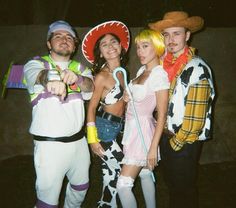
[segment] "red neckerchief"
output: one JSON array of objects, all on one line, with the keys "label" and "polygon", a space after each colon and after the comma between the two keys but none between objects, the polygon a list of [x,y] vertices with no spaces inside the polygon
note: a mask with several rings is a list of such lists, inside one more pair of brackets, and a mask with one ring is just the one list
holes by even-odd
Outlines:
[{"label": "red neckerchief", "polygon": [[174,57],[172,53],[168,52],[164,59],[163,64],[163,68],[165,69],[168,74],[169,81],[172,82],[180,68],[182,72],[182,70],[189,61],[190,59],[191,61],[192,57],[194,54],[195,49],[191,47],[185,47],[184,52],[178,57]]}]

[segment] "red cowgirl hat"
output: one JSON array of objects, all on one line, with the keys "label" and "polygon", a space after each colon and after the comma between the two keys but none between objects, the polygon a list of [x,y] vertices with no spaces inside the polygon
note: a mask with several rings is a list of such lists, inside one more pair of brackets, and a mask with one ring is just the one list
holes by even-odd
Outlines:
[{"label": "red cowgirl hat", "polygon": [[116,21],[112,20],[114,21],[108,21],[100,24],[91,29],[85,36],[82,42],[82,51],[84,56],[88,62],[93,63],[94,61],[94,56],[93,51],[96,43],[99,38],[105,34],[111,33],[116,35],[120,39],[122,47],[127,51],[129,47],[130,41],[130,34],[127,26],[123,23],[119,21]]}]

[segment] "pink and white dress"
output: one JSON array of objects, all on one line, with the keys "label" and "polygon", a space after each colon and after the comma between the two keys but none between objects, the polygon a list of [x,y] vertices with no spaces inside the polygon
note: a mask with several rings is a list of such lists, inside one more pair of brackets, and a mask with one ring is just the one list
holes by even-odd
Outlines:
[{"label": "pink and white dress", "polygon": [[[156,122],[153,116],[153,112],[156,107],[156,97],[155,92],[160,90],[169,89],[169,85],[168,76],[162,67],[159,65],[154,67],[151,72],[144,84],[133,84],[132,80],[129,84],[129,87],[132,94],[133,100],[138,117],[147,150],[149,150],[153,137],[155,129],[155,124]],[[145,149],[143,145],[142,139],[139,134],[138,129],[134,115],[133,108],[130,100],[127,107],[125,125],[124,133],[122,141],[123,147],[124,157],[122,163],[125,164],[141,166],[146,166],[146,159],[147,155]],[[136,78],[140,76],[145,70],[145,66],[143,66],[138,70]]]}]

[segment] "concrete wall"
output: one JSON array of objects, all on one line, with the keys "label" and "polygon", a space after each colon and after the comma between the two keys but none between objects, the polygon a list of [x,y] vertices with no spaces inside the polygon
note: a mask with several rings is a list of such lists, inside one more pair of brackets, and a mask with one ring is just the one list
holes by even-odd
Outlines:
[{"label": "concrete wall", "polygon": [[[201,159],[201,163],[209,163],[236,160],[236,130],[235,126],[236,116],[235,104],[236,102],[236,96],[234,91],[236,88],[236,71],[233,65],[235,58],[234,51],[236,47],[236,28],[207,28],[205,31],[195,34],[191,45],[199,49],[199,55],[203,57],[212,68],[215,80],[217,91],[217,98],[214,109],[213,138],[204,145],[203,152]],[[0,99],[0,160],[18,155],[27,154],[32,154],[33,147],[32,138],[28,131],[31,119],[31,106],[29,102],[29,98],[26,90],[17,90],[9,89],[5,99]],[[1,42],[0,57],[0,80],[2,81],[4,75],[11,61],[21,64],[24,64],[26,60],[35,55],[42,55],[47,52],[45,43],[47,26],[16,26],[14,27],[0,27],[0,38]],[[135,46],[132,44],[130,55],[129,69],[131,73],[131,79],[135,74],[135,72],[139,66],[139,63],[135,53]],[[89,28],[77,28],[80,37],[83,37]],[[134,37],[141,28],[131,28],[132,37]],[[84,64],[88,64],[83,57],[79,49],[78,56]]]}]

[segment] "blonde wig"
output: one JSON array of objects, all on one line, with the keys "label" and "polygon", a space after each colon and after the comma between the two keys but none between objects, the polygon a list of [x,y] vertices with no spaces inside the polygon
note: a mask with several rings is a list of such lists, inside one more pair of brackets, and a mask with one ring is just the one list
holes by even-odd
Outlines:
[{"label": "blonde wig", "polygon": [[164,53],[165,51],[164,38],[162,34],[160,32],[152,30],[153,29],[145,29],[140,32],[139,33],[135,38],[135,42],[137,45],[137,42],[141,41],[145,41],[152,42],[156,50],[156,53],[158,57],[161,57]]}]

